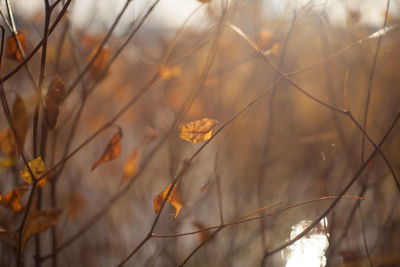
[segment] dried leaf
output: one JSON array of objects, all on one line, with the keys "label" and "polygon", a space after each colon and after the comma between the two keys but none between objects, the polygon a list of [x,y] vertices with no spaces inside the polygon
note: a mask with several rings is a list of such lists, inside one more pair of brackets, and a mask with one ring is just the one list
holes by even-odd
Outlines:
[{"label": "dried leaf", "polygon": [[212,119],[206,118],[203,119],[194,121],[193,121],[179,126],[179,136],[183,139],[185,140],[196,144],[207,140],[211,138],[212,134],[212,132],[216,124],[216,121]]},{"label": "dried leaf", "polygon": [[[183,205],[179,192],[176,189],[176,185],[171,192],[168,198],[167,202],[168,202],[174,207],[175,211],[174,219],[175,218],[176,218],[180,211]],[[171,184],[170,184],[158,195],[154,198],[154,200],[153,207],[155,212],[158,213],[160,210],[163,202],[166,197],[169,190],[171,186]]]},{"label": "dried leaf", "polygon": [[121,186],[126,183],[137,173],[139,169],[138,164],[139,152],[138,148],[136,148],[127,160],[124,166],[122,180],[121,178],[120,185]]},{"label": "dried leaf", "polygon": [[[105,47],[103,47],[97,56],[92,65],[90,69],[90,72],[93,77],[99,79],[106,77],[106,73],[103,74],[109,61],[110,53],[109,49]],[[92,51],[89,57],[91,61],[93,57],[94,57],[98,50],[100,46],[101,45],[97,45]],[[100,75],[104,74],[103,75],[103,76]]]},{"label": "dried leaf", "polygon": [[16,133],[17,147],[19,154],[23,151],[24,144],[27,132],[28,126],[28,118],[26,108],[24,102],[18,94],[17,97],[12,108],[12,117],[14,124]]},{"label": "dried leaf", "polygon": [[45,98],[45,102],[46,106],[50,104],[50,103],[54,103],[57,105],[59,105],[63,103],[65,99],[66,95],[66,88],[64,83],[62,79],[57,75],[56,75],[55,79],[51,83]]},{"label": "dried leaf", "polygon": [[95,162],[92,166],[92,170],[93,170],[98,166],[103,163],[114,160],[114,159],[118,157],[121,151],[121,147],[120,140],[123,134],[122,135],[122,130],[120,127],[119,130],[112,138],[109,142],[103,153],[101,158]]},{"label": "dried leaf", "polygon": [[14,153],[15,147],[15,139],[13,134],[11,130],[9,129],[5,129],[0,132],[0,147],[2,151],[5,155],[11,155]]},{"label": "dried leaf", "polygon": [[32,210],[29,214],[27,218],[25,227],[22,236],[22,249],[31,236],[45,231],[51,227],[57,224],[61,214],[61,210],[48,210],[46,211]]},{"label": "dried leaf", "polygon": [[14,189],[3,196],[0,195],[0,204],[14,212],[18,212],[22,209],[22,205],[20,201],[20,199],[28,190],[26,184],[21,184],[14,188]]},{"label": "dried leaf", "polygon": [[16,162],[14,157],[9,157],[5,158],[0,158],[0,168],[9,169],[16,165],[15,164]]},{"label": "dried leaf", "polygon": [[53,130],[55,128],[57,121],[57,119],[59,112],[58,108],[61,103],[65,100],[66,94],[66,89],[64,83],[59,76],[56,76],[56,77],[51,84],[47,92],[45,99],[45,110],[44,108],[45,119],[47,126],[49,130]]},{"label": "dried leaf", "polygon": [[[35,159],[28,162],[29,166],[33,173],[36,179],[40,177],[46,173],[46,168],[44,163],[41,157],[39,155],[39,157]],[[32,184],[33,180],[31,176],[27,166],[24,166],[23,170],[19,171],[24,181],[28,184]],[[46,186],[47,177],[44,177],[36,184],[42,188]]]},{"label": "dried leaf", "polygon": [[[18,45],[16,41],[14,36],[11,36],[7,38],[6,47],[6,56],[10,58],[14,59],[18,61],[22,61],[24,59],[23,58],[19,50]],[[25,54],[26,50],[26,43],[24,35],[22,32],[18,32],[20,33],[17,33],[17,37],[20,42],[22,50]]]},{"label": "dried leaf", "polygon": [[159,74],[161,79],[164,80],[170,80],[176,78],[180,76],[182,72],[182,70],[181,66],[178,65],[174,66],[169,66],[161,65],[159,68]]}]

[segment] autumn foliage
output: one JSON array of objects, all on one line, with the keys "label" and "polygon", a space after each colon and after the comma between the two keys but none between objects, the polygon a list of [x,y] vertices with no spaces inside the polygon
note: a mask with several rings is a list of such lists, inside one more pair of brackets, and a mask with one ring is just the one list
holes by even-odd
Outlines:
[{"label": "autumn foliage", "polygon": [[[271,1],[243,1],[186,0],[190,12],[184,14],[186,7],[167,14],[163,21],[163,7],[158,0],[141,3],[134,1],[106,1],[102,4],[87,2],[88,10],[82,9],[80,1],[44,1],[34,15],[25,14],[16,0],[3,2],[0,89],[0,266],[285,266],[300,240],[310,240],[310,234],[319,233],[330,242],[323,252],[323,262],[330,266],[396,266],[400,265],[399,177],[400,155],[400,77],[398,73],[400,58],[400,21],[392,2],[382,6],[376,22],[368,21],[368,7],[340,3],[321,5],[314,2],[288,1],[286,8]],[[301,221],[313,226],[296,233],[293,227]],[[333,16],[338,9],[343,16],[340,20]]]}]

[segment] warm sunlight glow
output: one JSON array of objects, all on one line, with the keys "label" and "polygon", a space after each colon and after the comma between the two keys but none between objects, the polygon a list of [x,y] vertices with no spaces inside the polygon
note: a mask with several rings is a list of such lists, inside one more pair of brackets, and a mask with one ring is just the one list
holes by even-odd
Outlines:
[{"label": "warm sunlight glow", "polygon": [[[326,263],[326,259],[324,255],[326,250],[328,246],[328,239],[325,230],[328,224],[326,216],[323,220],[321,220],[319,225],[314,228],[311,232],[291,246],[289,248],[289,252],[287,256],[287,262],[286,267],[302,266],[315,267],[323,267]],[[290,238],[292,239],[304,230],[313,221],[306,220],[302,220],[297,224],[292,226],[291,231]]]}]

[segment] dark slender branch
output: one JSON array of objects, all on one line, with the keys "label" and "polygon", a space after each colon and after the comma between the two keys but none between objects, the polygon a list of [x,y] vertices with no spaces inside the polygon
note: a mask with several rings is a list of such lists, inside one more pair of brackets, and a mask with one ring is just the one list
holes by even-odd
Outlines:
[{"label": "dark slender branch", "polygon": [[[368,79],[367,96],[365,104],[363,122],[363,129],[367,130],[367,122],[370,99],[372,88],[373,79],[375,75],[376,66],[377,62],[378,56],[383,38],[381,35],[378,39],[373,61],[369,77]],[[365,135],[362,135],[361,154],[361,162],[362,164],[364,160],[365,148]],[[385,13],[385,17],[384,22],[382,28],[385,28],[388,18],[390,2],[390,0],[387,0],[387,4]],[[400,191],[400,186],[399,189]]]},{"label": "dark slender branch", "polygon": [[[30,61],[33,57],[40,49],[42,47],[43,43],[44,40],[42,39],[31,52],[31,53],[27,55],[21,63],[3,77],[0,78],[0,85],[9,79]],[[53,31],[54,31],[60,20],[61,20],[69,6],[72,0],[67,0],[67,1],[58,15],[51,26],[49,30],[49,35],[51,35]]]}]

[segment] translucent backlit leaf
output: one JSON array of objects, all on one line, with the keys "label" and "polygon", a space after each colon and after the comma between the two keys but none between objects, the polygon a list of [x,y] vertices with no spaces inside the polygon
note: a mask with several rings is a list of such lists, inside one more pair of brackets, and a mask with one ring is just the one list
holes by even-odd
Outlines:
[{"label": "translucent backlit leaf", "polygon": [[15,149],[15,139],[13,134],[11,130],[9,129],[5,129],[0,132],[0,147],[2,151],[5,155],[11,155],[14,153]]},{"label": "translucent backlit leaf", "polygon": [[[171,192],[167,200],[174,208],[175,209],[175,213],[174,218],[176,218],[180,211],[183,205],[179,192],[176,189],[176,185]],[[168,192],[171,186],[172,185],[168,185],[161,193],[154,198],[153,207],[155,212],[157,213],[161,210],[162,204],[167,195]]]},{"label": "translucent backlit leaf", "polygon": [[55,128],[57,121],[57,119],[59,112],[58,108],[61,103],[65,100],[66,94],[66,89],[64,83],[59,76],[56,76],[56,77],[51,84],[49,88],[45,97],[45,110],[44,108],[45,120],[46,124],[49,130],[53,130]]},{"label": "translucent backlit leaf", "polygon": [[126,183],[137,173],[139,169],[138,165],[139,151],[137,147],[130,156],[125,163],[123,171],[123,175],[121,181],[120,180],[120,185],[122,185]]},{"label": "translucent backlit leaf", "polygon": [[176,78],[180,76],[182,72],[182,70],[181,66],[178,65],[174,66],[169,66],[161,65],[159,68],[159,74],[161,79],[164,80],[170,80]]},{"label": "translucent backlit leaf", "polygon": [[122,135],[122,130],[120,127],[118,131],[109,142],[102,155],[100,159],[93,163],[92,167],[92,171],[93,170],[98,166],[103,163],[114,160],[114,159],[118,157],[121,151],[121,147],[120,140],[123,134]]},{"label": "translucent backlit leaf", "polygon": [[3,196],[0,195],[0,204],[14,212],[18,212],[22,209],[22,205],[20,201],[20,199],[28,190],[28,188],[26,184],[23,184],[19,185],[11,191],[6,194]]},{"label": "translucent backlit leaf", "polygon": [[[33,173],[36,179],[40,177],[46,173],[46,168],[44,163],[41,157],[39,157],[35,159],[28,162],[29,166]],[[23,170],[19,171],[24,181],[28,184],[32,184],[33,180],[27,166],[24,166]],[[39,186],[43,188],[45,187],[47,179],[47,177],[43,177],[37,184]]]},{"label": "translucent backlit leaf", "polygon": [[[90,72],[93,77],[99,79],[106,77],[106,73],[103,74],[109,61],[110,53],[109,49],[105,47],[103,47],[95,59],[91,67],[90,68]],[[93,57],[94,57],[98,50],[100,46],[99,45],[94,48],[89,57],[91,61]]]},{"label": "translucent backlit leaf", "polygon": [[203,119],[194,121],[185,124],[181,124],[179,127],[179,136],[183,139],[185,140],[196,144],[207,140],[211,138],[212,134],[212,132],[216,124],[216,121],[212,119],[206,118]]},{"label": "translucent backlit leaf", "polygon": [[28,128],[28,118],[26,108],[24,102],[18,94],[17,97],[13,105],[12,110],[12,118],[14,123],[16,134],[17,148],[19,153],[20,153],[24,150],[23,149]]},{"label": "translucent backlit leaf", "polygon": [[24,246],[31,236],[45,231],[51,227],[57,224],[61,214],[61,210],[48,210],[46,211],[32,210],[29,214],[27,218],[25,227],[22,236],[22,248]]},{"label": "translucent backlit leaf", "polygon": [[[24,59],[23,58],[19,50],[18,45],[14,36],[11,36],[7,38],[6,47],[6,56],[10,58],[12,58],[18,61],[22,61]],[[18,32],[20,33],[17,33],[17,37],[20,42],[22,50],[25,54],[26,48],[26,43],[24,35],[22,32]]]}]

